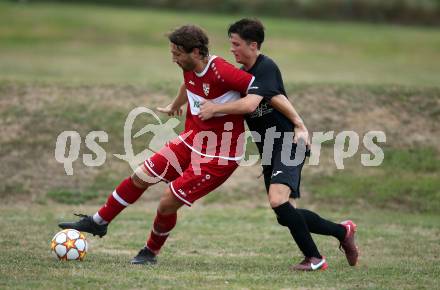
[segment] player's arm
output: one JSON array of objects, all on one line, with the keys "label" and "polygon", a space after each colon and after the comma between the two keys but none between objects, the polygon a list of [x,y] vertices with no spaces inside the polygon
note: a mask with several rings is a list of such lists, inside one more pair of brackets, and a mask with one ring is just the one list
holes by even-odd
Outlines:
[{"label": "player's arm", "polygon": [[[216,113],[231,114],[247,114],[256,110],[263,97],[255,94],[248,94],[247,96],[236,101],[221,104],[217,104],[207,101],[202,103],[199,117],[203,120],[207,120],[213,117]],[[294,143],[297,143],[299,139],[303,139],[308,147],[310,144],[310,140],[308,131],[302,119],[294,107],[284,95],[280,94],[272,97],[270,100],[272,106],[292,122],[295,132]]]},{"label": "player's arm", "polygon": [[294,107],[286,97],[286,96],[280,94],[275,96],[271,98],[270,102],[271,106],[284,115],[294,126],[295,134],[294,139],[294,143],[298,143],[298,140],[303,139],[307,146],[310,146],[310,140],[308,131],[302,119]]},{"label": "player's arm", "polygon": [[261,101],[263,97],[253,94],[248,94],[247,96],[240,99],[236,101],[223,103],[221,104],[216,104],[212,102],[208,101],[203,101],[200,108],[199,117],[203,120],[207,120],[213,117],[216,113],[227,114],[247,114],[255,111]]},{"label": "player's arm", "polygon": [[184,83],[182,83],[182,84],[179,88],[176,96],[172,103],[168,105],[165,107],[159,107],[156,109],[160,112],[168,114],[168,116],[175,116],[173,115],[181,116],[183,112],[182,106],[186,104],[187,100],[186,87]]}]

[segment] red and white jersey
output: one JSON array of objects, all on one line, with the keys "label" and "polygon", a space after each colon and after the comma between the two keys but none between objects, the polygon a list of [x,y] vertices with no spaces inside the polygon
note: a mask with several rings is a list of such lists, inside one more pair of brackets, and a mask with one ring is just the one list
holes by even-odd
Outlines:
[{"label": "red and white jersey", "polygon": [[217,157],[230,160],[237,160],[241,159],[243,154],[244,133],[244,119],[242,115],[219,114],[208,120],[202,121],[198,115],[200,111],[200,105],[203,100],[208,100],[214,103],[224,103],[237,100],[242,96],[246,95],[248,90],[254,79],[252,75],[244,71],[237,68],[220,57],[214,56],[210,56],[209,61],[205,68],[202,72],[198,73],[191,71],[184,72],[184,79],[188,100],[185,128],[184,132],[180,134],[179,138],[196,153],[209,157]]}]

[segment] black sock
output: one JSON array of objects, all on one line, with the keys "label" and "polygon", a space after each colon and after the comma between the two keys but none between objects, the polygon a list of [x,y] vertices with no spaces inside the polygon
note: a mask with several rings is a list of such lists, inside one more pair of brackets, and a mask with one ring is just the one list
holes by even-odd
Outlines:
[{"label": "black sock", "polygon": [[304,219],[290,203],[291,202],[287,202],[273,209],[277,216],[277,217],[281,224],[286,225],[289,229],[293,238],[298,246],[302,252],[306,257],[311,257],[322,258],[312,238],[306,223]]},{"label": "black sock", "polygon": [[317,234],[324,235],[329,235],[334,237],[341,241],[345,238],[346,232],[345,227],[341,225],[322,218],[317,214],[309,210],[303,209],[297,209],[298,213],[303,217],[306,222],[310,232]]}]

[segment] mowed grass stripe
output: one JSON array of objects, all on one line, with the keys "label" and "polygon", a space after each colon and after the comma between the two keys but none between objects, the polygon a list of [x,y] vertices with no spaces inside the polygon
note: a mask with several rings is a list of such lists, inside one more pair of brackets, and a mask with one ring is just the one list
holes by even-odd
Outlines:
[{"label": "mowed grass stripe", "polygon": [[[211,39],[211,51],[233,61],[229,51],[229,45],[226,33],[228,25],[242,16],[202,14],[88,5],[36,4],[32,3],[22,4],[2,2],[0,6],[0,78],[10,80],[43,81],[70,83],[127,83],[146,84],[155,88],[162,88],[165,81],[176,85],[182,77],[179,70],[171,61],[166,33],[177,26],[188,23],[198,24],[206,29]],[[262,50],[276,60],[284,74],[285,83],[294,84],[298,82],[329,83],[392,84],[437,86],[440,75],[440,30],[433,28],[406,27],[368,24],[289,20],[263,17],[268,36]]]}]

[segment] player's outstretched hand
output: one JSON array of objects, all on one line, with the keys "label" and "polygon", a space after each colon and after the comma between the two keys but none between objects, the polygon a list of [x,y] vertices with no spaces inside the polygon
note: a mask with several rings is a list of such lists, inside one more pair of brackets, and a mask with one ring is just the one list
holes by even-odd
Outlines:
[{"label": "player's outstretched hand", "polygon": [[200,107],[199,118],[204,121],[210,119],[214,116],[215,112],[215,107],[216,105],[210,101],[203,100],[201,103]]},{"label": "player's outstretched hand", "polygon": [[172,105],[174,104],[170,104],[165,107],[157,107],[157,111],[167,114],[169,115],[167,116],[182,116],[183,110],[181,107],[177,107],[177,108]]}]

